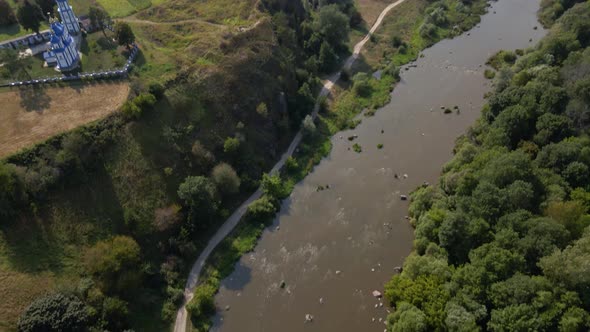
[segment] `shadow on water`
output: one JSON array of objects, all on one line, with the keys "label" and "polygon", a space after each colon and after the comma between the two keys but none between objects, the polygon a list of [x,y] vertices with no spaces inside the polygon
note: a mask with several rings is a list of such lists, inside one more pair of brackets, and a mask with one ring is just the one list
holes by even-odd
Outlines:
[{"label": "shadow on water", "polygon": [[249,266],[244,265],[242,261],[239,261],[234,268],[234,272],[237,277],[231,278],[226,278],[223,282],[223,287],[234,291],[241,290],[251,281],[252,277],[252,270]]},{"label": "shadow on water", "polygon": [[43,87],[39,86],[33,86],[20,89],[19,93],[21,100],[20,105],[28,112],[42,112],[47,109],[48,109],[51,103],[51,98]]}]

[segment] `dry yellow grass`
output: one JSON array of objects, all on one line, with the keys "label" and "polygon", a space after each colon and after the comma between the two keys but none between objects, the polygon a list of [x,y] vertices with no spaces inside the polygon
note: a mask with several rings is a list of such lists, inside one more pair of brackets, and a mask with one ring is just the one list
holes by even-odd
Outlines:
[{"label": "dry yellow grass", "polygon": [[129,93],[129,84],[125,83],[108,83],[88,84],[75,86],[42,88],[29,88],[0,92],[0,157],[5,157],[16,152],[21,149],[43,141],[55,135],[75,128],[81,125],[100,119],[117,110],[120,105],[125,101]]},{"label": "dry yellow grass", "polygon": [[0,298],[3,298],[0,302],[0,331],[15,331],[18,318],[24,309],[35,299],[42,295],[53,291],[55,287],[54,281],[51,273],[43,273],[34,275],[11,271],[7,271],[0,267]]}]

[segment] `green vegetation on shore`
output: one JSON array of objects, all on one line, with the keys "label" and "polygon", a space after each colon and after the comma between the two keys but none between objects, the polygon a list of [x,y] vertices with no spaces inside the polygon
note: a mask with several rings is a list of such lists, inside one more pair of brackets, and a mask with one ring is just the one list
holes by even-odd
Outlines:
[{"label": "green vegetation on shore", "polygon": [[572,1],[553,26],[549,34],[534,49],[528,50],[521,56],[496,56],[490,60],[500,70],[495,79],[495,89],[483,110],[482,117],[472,129],[457,141],[455,156],[444,168],[444,173],[437,185],[421,187],[413,193],[410,211],[416,235],[413,253],[406,259],[402,273],[393,277],[385,287],[385,297],[396,309],[387,319],[389,331],[587,331],[590,327],[590,299],[587,291],[589,285],[586,268],[590,259],[590,182],[589,95],[590,33],[590,3],[576,4]]},{"label": "green vegetation on shore", "polygon": [[[267,192],[261,199],[251,205],[248,213],[228,238],[226,238],[209,259],[200,280],[199,286],[195,289],[195,296],[187,308],[191,314],[191,325],[199,331],[207,331],[211,324],[210,319],[215,312],[214,297],[218,290],[221,281],[232,273],[236,262],[246,253],[253,250],[264,229],[270,225],[280,207],[280,200],[291,192],[295,184],[303,179],[323,157],[327,156],[331,149],[330,138],[339,131],[354,128],[360,120],[354,120],[363,109],[369,109],[368,115],[389,102],[391,92],[399,79],[399,70],[392,60],[381,72],[381,77],[377,79],[365,73],[359,73],[352,78],[348,72],[344,72],[339,83],[344,90],[339,93],[331,105],[322,102],[322,108],[315,125],[316,130],[311,134],[307,131],[296,155],[288,160],[280,176],[272,177],[273,181],[262,184],[265,188],[272,182],[274,195]],[[470,19],[474,24],[479,21],[480,10],[470,12],[476,19]],[[359,154],[362,150],[359,144],[353,144],[352,149]],[[390,20],[409,19],[406,17],[393,15]],[[380,143],[377,149],[383,148]]]}]

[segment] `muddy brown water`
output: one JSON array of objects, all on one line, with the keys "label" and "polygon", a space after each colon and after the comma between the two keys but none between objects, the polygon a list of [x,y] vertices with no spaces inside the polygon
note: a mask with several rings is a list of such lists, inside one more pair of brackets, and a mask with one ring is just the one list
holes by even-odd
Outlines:
[{"label": "muddy brown water", "polygon": [[[451,157],[455,139],[474,123],[484,102],[483,95],[490,90],[490,82],[483,78],[486,60],[498,50],[530,47],[546,33],[537,21],[538,0],[501,0],[494,3],[477,27],[458,38],[443,41],[422,53],[426,56],[413,63],[418,66],[402,71],[402,79],[393,92],[391,103],[378,111],[374,117],[365,118],[356,129],[339,133],[332,138],[333,150],[294,190],[285,202],[273,226],[267,229],[253,252],[242,257],[233,273],[225,280],[215,300],[218,311],[212,330],[226,332],[286,332],[307,331],[338,332],[383,331],[388,308],[379,306],[379,301],[371,294],[373,290],[382,291],[384,284],[412,250],[413,230],[406,219],[408,203],[399,199],[426,181],[434,184],[442,167]],[[440,106],[452,108],[459,105],[460,113],[444,114]],[[361,145],[363,150],[360,154],[352,151],[353,142]],[[356,142],[347,141],[347,136],[358,135]],[[305,322],[306,313],[313,316],[313,322]],[[317,191],[317,186],[328,186],[329,190]],[[376,147],[380,143],[385,146],[380,150]],[[286,288],[279,287],[283,280]],[[394,9],[389,15],[397,15]],[[401,178],[395,180],[396,172]]]}]

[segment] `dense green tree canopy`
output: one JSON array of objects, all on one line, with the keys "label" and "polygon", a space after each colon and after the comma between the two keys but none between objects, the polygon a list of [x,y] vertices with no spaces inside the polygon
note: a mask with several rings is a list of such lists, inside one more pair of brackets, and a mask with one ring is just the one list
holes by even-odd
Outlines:
[{"label": "dense green tree canopy", "polygon": [[20,23],[25,29],[35,31],[33,32],[39,33],[41,22],[46,18],[40,6],[36,2],[29,0],[24,0],[17,10],[17,16]]},{"label": "dense green tree canopy", "polygon": [[[501,73],[496,79],[496,89],[488,99],[480,122],[466,135],[458,140],[454,158],[446,165],[439,185],[419,188],[412,196],[410,211],[416,229],[415,252],[406,259],[403,272],[393,277],[384,290],[386,297],[397,309],[389,318],[392,331],[428,330],[435,331],[583,331],[589,330],[590,290],[590,140],[588,136],[589,107],[590,43],[590,3],[577,4],[573,1],[544,1],[544,11],[549,2],[561,6],[554,18],[556,22],[550,33],[536,48],[525,52],[519,57],[500,52],[494,61]],[[426,323],[426,327],[411,325],[405,317],[411,317],[414,322]],[[432,25],[439,20],[433,10]]]},{"label": "dense green tree canopy", "polygon": [[35,332],[56,331],[71,332],[86,331],[89,318],[86,306],[77,298],[71,295],[65,295],[60,293],[56,293],[38,299],[25,309],[18,322],[18,328],[19,332]]}]

